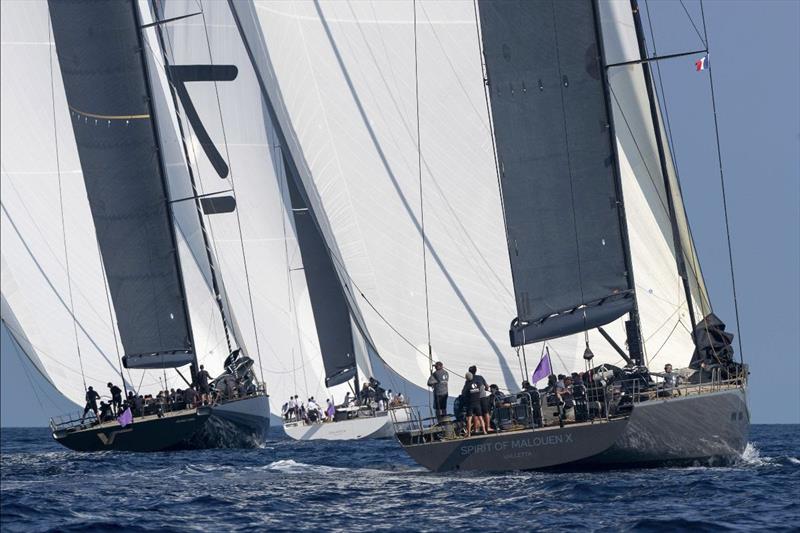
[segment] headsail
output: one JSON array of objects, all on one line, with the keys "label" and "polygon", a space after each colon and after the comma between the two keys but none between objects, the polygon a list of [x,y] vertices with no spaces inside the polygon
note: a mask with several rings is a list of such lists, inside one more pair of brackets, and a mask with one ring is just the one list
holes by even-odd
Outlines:
[{"label": "headsail", "polygon": [[[90,384],[103,385],[108,381],[120,382],[114,326],[109,316],[101,264],[74,137],[51,33],[47,3],[43,1],[0,1],[1,83],[2,205],[0,219],[2,262],[0,281],[4,303],[0,312],[4,324],[31,361],[38,360],[48,378],[63,394],[76,403],[83,403],[84,393],[81,365]],[[67,260],[71,268],[71,282],[66,271]],[[63,226],[59,216],[62,205],[64,217]],[[150,387],[151,381],[146,379],[143,384]],[[134,376],[138,386],[140,376]]]},{"label": "headsail", "polygon": [[168,208],[164,174],[159,157],[155,126],[148,88],[136,4],[132,1],[120,2],[50,2],[51,20],[68,103],[73,114],[73,126],[95,226],[125,354],[124,365],[130,368],[179,367],[195,360],[172,223]]}]

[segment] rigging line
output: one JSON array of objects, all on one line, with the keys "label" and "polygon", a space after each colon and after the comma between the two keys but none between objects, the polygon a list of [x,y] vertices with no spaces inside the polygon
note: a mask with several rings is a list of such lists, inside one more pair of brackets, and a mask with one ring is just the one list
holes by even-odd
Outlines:
[{"label": "rigging line", "polygon": [[[708,43],[707,34],[705,37],[702,35],[685,5],[683,0],[679,0],[680,3],[689,20],[698,36],[705,47],[708,48]],[[702,11],[702,0],[700,1],[701,7]],[[705,32],[705,25],[704,27],[704,34]]]},{"label": "rigging line", "polygon": [[18,359],[19,360],[30,386],[30,388],[33,392],[42,411],[44,412],[45,408],[39,396],[38,391],[27,367],[26,363],[23,359],[22,355],[20,355],[21,346],[18,345],[16,340],[11,334],[10,336],[13,342],[13,343],[17,345],[19,349],[14,349]]},{"label": "rigging line", "polygon": [[[716,147],[723,204],[730,270],[733,298],[738,338],[740,361],[743,365],[743,358],[742,339],[737,295],[734,268],[728,210],[724,177],[719,136],[719,129],[711,63],[712,62],[708,62],[708,67],[709,79],[716,143]],[[704,36],[708,39],[703,0],[700,0],[701,15]]]},{"label": "rigging line", "polygon": [[[673,139],[672,131],[666,94],[663,83],[663,78],[659,62],[655,62],[656,70],[661,98],[658,102],[660,108],[663,108],[665,130],[667,137],[667,142],[672,160],[682,208],[685,215],[685,206],[683,203],[683,196],[680,184],[680,177],[678,169],[675,143]],[[702,274],[696,252],[694,249],[694,241],[691,232],[691,228],[687,220],[686,224],[689,234],[691,251],[689,250],[691,257],[687,257],[687,251],[683,249],[684,260],[684,264],[689,263],[691,271],[694,275],[695,279],[695,284],[698,290],[701,310],[704,316],[706,311],[704,303],[708,298],[704,298],[703,291],[700,286],[700,281]],[[654,30],[652,23],[650,1],[645,0],[646,12],[651,39],[653,47],[653,54],[657,56],[657,48]],[[660,136],[660,131],[655,133]]]},{"label": "rigging line", "polygon": [[413,0],[413,23],[414,45],[415,92],[417,149],[418,154],[417,161],[417,166],[419,181],[420,205],[420,227],[422,242],[422,247],[426,318],[428,351],[429,364],[432,368],[433,362],[431,339],[430,310],[428,285],[426,239],[425,230],[423,184],[422,165],[420,123],[419,82],[418,59],[418,36],[416,0]]},{"label": "rigging line", "polygon": [[[294,304],[292,277],[291,273],[292,271],[289,253],[289,242],[286,224],[288,215],[281,213],[281,220],[285,258],[287,286],[287,302],[289,306],[289,315],[295,315],[295,330],[297,333],[297,347],[301,352],[300,356],[303,363],[302,342]],[[287,175],[286,166],[283,158],[282,147],[278,141],[274,143],[270,142],[271,147],[281,163],[277,170],[279,186],[279,190],[282,203],[289,202],[289,207],[293,209],[290,196],[286,189],[288,188],[287,180],[293,178]],[[297,388],[296,369],[294,358],[294,345],[292,348],[292,371],[295,392]],[[305,364],[302,364],[303,370],[305,377]],[[268,137],[271,132],[269,127],[267,131]]]},{"label": "rigging line", "polygon": [[[57,176],[59,200],[60,216],[65,260],[70,312],[72,316],[72,323],[74,336],[84,389],[87,388],[77,327],[76,319],[74,311],[74,304],[67,239],[63,201],[62,179],[61,172],[59,151],[54,81],[52,57],[53,46],[49,48],[49,68],[50,78],[51,100],[53,116],[53,125],[55,156],[57,171]],[[52,29],[48,20],[48,40],[52,40]]]},{"label": "rigging line", "polygon": [[639,156],[639,158],[646,171],[665,214],[669,217],[669,210],[660,192],[660,190],[649,168],[632,128],[629,123],[622,107],[612,86],[609,84],[608,88],[612,96],[621,115]]},{"label": "rigging line", "polygon": [[[235,212],[239,237],[249,304],[257,355],[259,360],[259,366],[261,382],[264,383],[263,370],[261,355],[259,336],[256,320],[251,285],[242,229],[240,213],[238,207]],[[229,177],[234,196],[236,196],[234,175],[228,145],[217,81],[215,79],[214,86],[216,99],[229,170]],[[210,64],[214,64],[205,14],[203,11],[201,15],[203,24]],[[236,342],[241,342],[238,338]]]},{"label": "rigging line", "polygon": [[650,364],[658,355],[673,335],[679,324],[683,324],[681,320],[676,320],[675,324],[670,332],[664,341],[661,345],[651,357],[648,363]]},{"label": "rigging line", "polygon": [[[127,397],[127,385],[122,371],[123,367],[120,353],[116,327],[115,328],[110,295],[110,287],[106,275],[104,261],[99,248],[99,242],[95,238],[98,248],[98,254],[100,258],[104,289],[109,316],[109,324],[113,334],[115,350],[118,360],[120,375],[123,382],[123,386]],[[133,384],[133,380],[130,373],[130,369],[128,369],[128,377],[131,387]]]},{"label": "rigging line", "polygon": [[[168,71],[169,59],[165,43],[169,44],[170,52],[174,58],[174,53],[169,35],[165,38],[161,27],[157,27],[155,32],[161,47],[161,54],[157,54],[150,44],[149,40],[145,41],[154,58],[155,65],[161,66],[163,61],[163,72],[169,86],[175,113],[178,119],[177,123],[184,155],[186,159],[186,168],[193,195],[196,210],[211,280],[215,303],[219,310],[227,348],[230,354],[232,348],[227,320],[227,316],[221,293],[225,289],[217,278],[218,266],[214,260],[214,255],[209,242],[209,234],[204,223],[202,205],[199,199],[214,193],[200,194],[195,179],[195,174],[187,147],[186,137],[178,99],[175,92],[176,88]],[[159,15],[154,1],[152,5],[154,14]],[[171,208],[173,218],[180,231],[180,226]],[[199,266],[199,260],[191,253],[195,261]],[[169,206],[173,203],[184,199],[167,202]],[[194,143],[190,144],[194,154]],[[195,164],[197,164],[196,153],[195,154]],[[197,172],[199,180],[199,165]],[[210,236],[213,240],[213,230]],[[197,359],[197,354],[195,350],[195,359]],[[231,323],[234,317],[230,317]]]}]

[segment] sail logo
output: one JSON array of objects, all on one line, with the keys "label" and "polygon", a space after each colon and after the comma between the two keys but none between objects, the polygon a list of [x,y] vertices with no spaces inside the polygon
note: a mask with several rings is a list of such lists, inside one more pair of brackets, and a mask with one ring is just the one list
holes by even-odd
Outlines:
[{"label": "sail logo", "polygon": [[117,435],[123,433],[127,433],[133,431],[132,429],[126,429],[114,431],[107,435],[103,433],[97,433],[97,435],[100,440],[105,446],[109,446],[113,444]]}]

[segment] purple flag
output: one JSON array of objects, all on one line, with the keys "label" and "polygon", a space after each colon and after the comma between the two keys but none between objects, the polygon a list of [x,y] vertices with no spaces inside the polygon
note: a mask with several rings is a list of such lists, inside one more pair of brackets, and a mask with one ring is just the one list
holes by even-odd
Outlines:
[{"label": "purple flag", "polygon": [[133,416],[130,408],[127,408],[117,419],[121,427],[124,427],[133,423]]},{"label": "purple flag", "polygon": [[535,370],[532,375],[531,384],[534,384],[543,379],[548,377],[552,372],[551,362],[550,360],[549,349],[547,349],[545,355],[541,359]]}]

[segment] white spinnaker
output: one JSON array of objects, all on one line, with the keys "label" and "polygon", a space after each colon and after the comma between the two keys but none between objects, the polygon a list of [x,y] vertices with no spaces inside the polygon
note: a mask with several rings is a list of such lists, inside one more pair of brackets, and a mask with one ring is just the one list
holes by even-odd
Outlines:
[{"label": "white spinnaker", "polygon": [[[84,401],[83,372],[87,383],[103,394],[107,394],[106,382],[120,383],[119,363],[115,341],[115,316],[108,310],[107,290],[73,132],[56,53],[50,32],[48,7],[45,1],[3,1],[2,6],[2,221],[2,291],[6,304],[3,313],[4,323],[17,338],[28,339],[21,346],[31,360],[38,359],[48,378],[67,398],[81,405]],[[186,386],[173,370],[124,370],[126,382],[142,393],[155,393],[164,386],[176,388]],[[73,306],[71,306],[66,267],[68,253]],[[76,345],[71,307],[74,311],[80,354]],[[63,227],[60,218],[62,200],[64,215]],[[61,200],[59,196],[59,172],[61,180]]]},{"label": "white spinnaker", "polygon": [[[687,364],[693,350],[687,304],[682,282],[678,275],[666,193],[648,95],[641,64],[609,68],[609,75],[612,106],[620,156],[622,182],[642,329],[649,366],[657,370],[668,362],[682,367]],[[624,0],[602,2],[600,10],[606,58],[608,64],[641,59],[630,3]],[[698,320],[711,310],[695,250],[689,231],[673,163],[664,138],[669,176],[684,256],[690,275],[693,303]]]},{"label": "white spinnaker", "polygon": [[235,65],[239,71],[234,81],[187,83],[188,92],[209,135],[231,170],[224,180],[215,171],[188,121],[182,116],[183,129],[189,143],[190,161],[201,195],[217,192],[236,196],[237,212],[205,216],[205,220],[218,262],[218,271],[224,284],[229,304],[238,321],[240,340],[250,356],[260,364],[271,394],[279,400],[271,403],[273,412],[278,413],[283,402],[291,395],[325,397],[324,375],[318,341],[293,225],[283,160],[252,66],[227,3],[213,2],[176,1],[164,3],[166,19],[203,10],[202,14],[164,25],[167,51],[172,65]]}]

